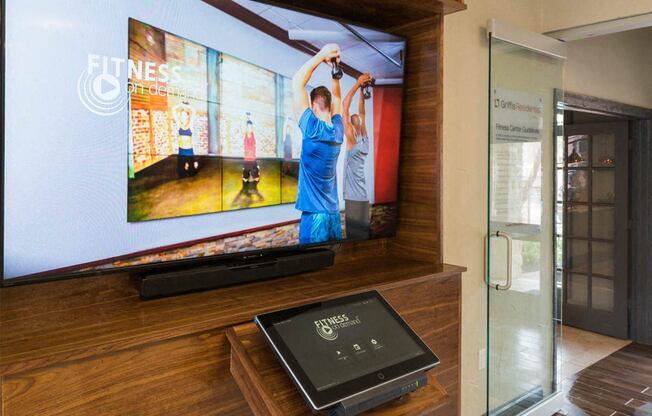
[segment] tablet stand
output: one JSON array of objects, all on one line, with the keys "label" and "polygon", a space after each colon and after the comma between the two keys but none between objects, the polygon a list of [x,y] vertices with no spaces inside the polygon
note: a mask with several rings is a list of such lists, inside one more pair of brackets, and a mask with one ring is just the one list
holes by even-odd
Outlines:
[{"label": "tablet stand", "polygon": [[408,375],[392,381],[384,385],[377,387],[348,399],[344,400],[328,412],[328,416],[353,416],[371,409],[393,400],[398,399],[418,389],[427,385],[427,377],[425,372],[419,372],[415,374]]},{"label": "tablet stand", "polygon": [[[253,413],[257,416],[303,416],[310,414],[310,410],[274,354],[265,341],[264,336],[252,322],[227,328],[226,335],[231,348],[230,372]],[[364,416],[421,416],[425,414],[435,414],[440,409],[447,408],[455,398],[450,396],[438,380],[435,368],[427,373],[428,381],[427,385],[410,394],[406,394],[403,400],[394,400],[368,411]],[[444,415],[449,413],[442,410]]]}]

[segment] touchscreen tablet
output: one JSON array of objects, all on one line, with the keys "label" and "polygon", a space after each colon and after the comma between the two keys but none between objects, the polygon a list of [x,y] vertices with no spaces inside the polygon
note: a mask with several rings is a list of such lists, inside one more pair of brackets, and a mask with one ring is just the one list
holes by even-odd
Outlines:
[{"label": "touchscreen tablet", "polygon": [[435,355],[382,297],[376,290],[346,297],[257,316],[256,321],[293,380],[314,410],[320,410],[333,405],[345,399],[400,377],[431,368],[440,362]]}]

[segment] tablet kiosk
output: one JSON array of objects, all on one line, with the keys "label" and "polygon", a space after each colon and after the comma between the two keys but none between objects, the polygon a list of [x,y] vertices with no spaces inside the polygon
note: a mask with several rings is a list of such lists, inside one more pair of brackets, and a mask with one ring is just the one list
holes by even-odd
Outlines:
[{"label": "tablet kiosk", "polygon": [[331,414],[352,415],[376,406],[415,390],[428,382],[424,372],[439,364],[439,359],[376,290],[363,293],[256,316],[255,321],[293,381],[313,411],[331,410]]}]

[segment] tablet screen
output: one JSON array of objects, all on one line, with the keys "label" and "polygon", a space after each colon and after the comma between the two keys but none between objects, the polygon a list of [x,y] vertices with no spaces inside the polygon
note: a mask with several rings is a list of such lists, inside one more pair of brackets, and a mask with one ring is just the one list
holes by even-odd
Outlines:
[{"label": "tablet screen", "polygon": [[310,381],[319,392],[362,376],[414,358],[425,353],[424,349],[412,338],[396,319],[378,299],[368,297],[350,303],[313,309],[278,322],[273,325],[278,334],[308,377]]}]

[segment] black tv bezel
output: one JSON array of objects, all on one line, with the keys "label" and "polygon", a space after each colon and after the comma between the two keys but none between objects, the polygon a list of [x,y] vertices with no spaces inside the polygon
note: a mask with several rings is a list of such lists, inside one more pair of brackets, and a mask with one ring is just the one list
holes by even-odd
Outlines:
[{"label": "black tv bezel", "polygon": [[[348,243],[395,238],[395,235],[363,239],[346,239],[310,244],[300,244],[240,252],[220,254],[143,264],[82,271],[66,271],[59,273],[55,269],[8,279],[4,277],[5,215],[4,208],[5,196],[5,116],[6,98],[5,94],[6,32],[6,0],[0,0],[0,159],[1,163],[0,170],[0,227],[0,288],[80,278],[96,277],[109,274],[124,273],[140,274],[145,272],[179,268],[186,266],[199,266],[236,259],[252,259],[284,253],[312,250],[316,248],[337,247],[343,243]],[[348,23],[396,36],[405,40],[404,51],[408,47],[407,40],[404,36],[379,28],[367,25],[358,21],[337,18],[287,5],[281,5],[273,0],[253,0],[272,6],[334,21]],[[211,2],[206,0],[198,0],[212,7]],[[403,103],[406,91],[403,87],[402,93]],[[404,118],[402,105],[401,112],[401,124]],[[396,175],[400,172],[400,159]],[[405,75],[406,70],[404,61],[403,70]],[[399,132],[402,137],[402,127]]]}]

